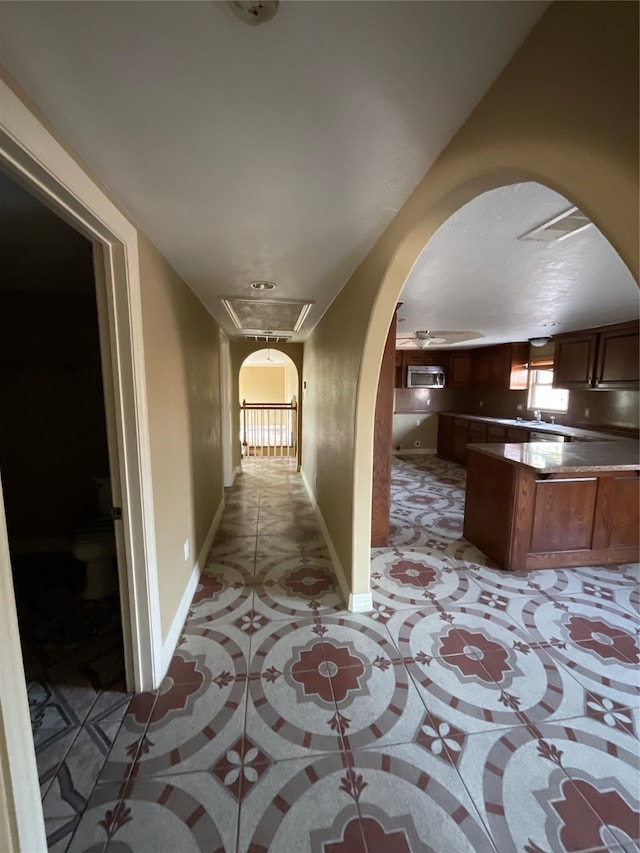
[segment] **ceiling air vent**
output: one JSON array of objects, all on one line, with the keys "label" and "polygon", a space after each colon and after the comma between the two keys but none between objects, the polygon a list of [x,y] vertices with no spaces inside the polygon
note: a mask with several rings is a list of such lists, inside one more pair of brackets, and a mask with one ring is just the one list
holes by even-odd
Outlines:
[{"label": "ceiling air vent", "polygon": [[581,231],[593,223],[577,207],[573,207],[531,230],[522,235],[517,239],[543,242],[557,242]]},{"label": "ceiling air vent", "polygon": [[256,342],[261,343],[285,343],[290,341],[291,336],[258,335],[243,335],[245,336],[238,337],[237,340]]},{"label": "ceiling air vent", "polygon": [[273,300],[254,298],[242,298],[226,297],[221,300],[236,328],[243,332],[253,335],[262,335],[266,329],[271,333],[276,334],[299,331],[314,303],[305,301]]}]

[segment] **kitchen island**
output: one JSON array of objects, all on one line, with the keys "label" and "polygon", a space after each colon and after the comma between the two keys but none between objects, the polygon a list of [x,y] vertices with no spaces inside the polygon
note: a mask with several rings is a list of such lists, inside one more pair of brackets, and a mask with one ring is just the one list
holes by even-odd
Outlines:
[{"label": "kitchen island", "polygon": [[635,439],[582,443],[470,444],[467,448],[468,469],[463,535],[504,569],[511,571],[556,567],[632,562],[638,560],[640,540],[639,526],[640,444]]}]

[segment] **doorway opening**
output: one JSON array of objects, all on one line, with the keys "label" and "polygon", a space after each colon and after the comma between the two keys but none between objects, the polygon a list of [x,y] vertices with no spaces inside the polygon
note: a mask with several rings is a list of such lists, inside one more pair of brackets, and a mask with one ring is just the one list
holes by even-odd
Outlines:
[{"label": "doorway opening", "polygon": [[73,832],[105,761],[118,723],[128,704],[116,541],[112,516],[111,469],[117,462],[110,458],[105,407],[93,245],[10,178],[0,172],[0,260],[4,272],[0,289],[0,463],[11,567],[34,745],[49,846]]},{"label": "doorway opening", "polygon": [[253,353],[244,360],[239,373],[240,419],[240,439],[243,457],[284,458],[291,460],[297,467],[299,445],[298,430],[298,371],[291,358],[278,350],[262,349]]}]

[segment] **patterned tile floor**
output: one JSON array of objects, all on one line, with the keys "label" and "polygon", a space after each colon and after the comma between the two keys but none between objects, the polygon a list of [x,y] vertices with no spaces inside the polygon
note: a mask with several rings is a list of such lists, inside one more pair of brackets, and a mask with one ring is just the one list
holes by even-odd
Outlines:
[{"label": "patterned tile floor", "polygon": [[122,635],[117,596],[94,603],[85,601],[80,597],[85,575],[83,565],[62,553],[13,556],[16,597],[32,727],[49,849],[65,850],[82,815],[117,734],[131,698],[125,691]]},{"label": "patterned tile floor", "polygon": [[506,575],[461,537],[465,470],[432,457],[394,461],[392,545],[372,552],[374,612],[350,615],[343,609],[330,561],[300,479],[287,460],[249,460],[227,497],[226,510],[167,678],[157,692],[134,697],[69,849],[87,851],[274,853],[374,853],[484,851],[628,853],[639,850],[638,762],[640,717],[638,564]]}]

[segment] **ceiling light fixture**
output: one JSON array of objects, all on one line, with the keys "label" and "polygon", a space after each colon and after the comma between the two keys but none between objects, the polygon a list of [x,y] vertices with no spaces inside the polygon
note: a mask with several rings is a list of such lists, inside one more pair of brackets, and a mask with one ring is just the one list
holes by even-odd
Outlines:
[{"label": "ceiling light fixture", "polygon": [[538,337],[534,337],[529,339],[529,343],[534,347],[542,347],[550,342],[551,338],[547,336],[540,336]]},{"label": "ceiling light fixture", "polygon": [[256,280],[249,283],[252,288],[259,291],[263,291],[272,290],[276,288],[276,284],[270,281],[262,280]]}]

